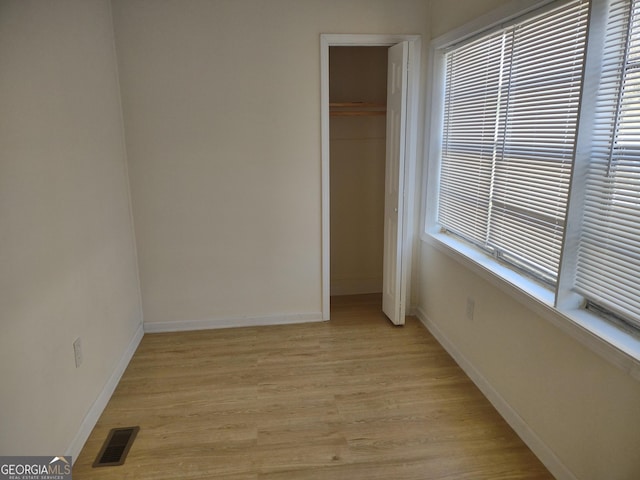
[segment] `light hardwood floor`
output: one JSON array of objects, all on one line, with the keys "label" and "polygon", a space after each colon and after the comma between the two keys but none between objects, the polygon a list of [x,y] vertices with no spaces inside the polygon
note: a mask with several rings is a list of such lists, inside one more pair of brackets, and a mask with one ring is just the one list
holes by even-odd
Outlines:
[{"label": "light hardwood floor", "polygon": [[[553,479],[548,472],[423,326],[412,317],[404,327],[393,327],[380,311],[380,297],[374,296],[332,298],[332,321],[322,323],[145,335],[124,376],[73,468],[73,480],[100,479],[340,480],[469,479]],[[141,427],[124,466],[95,468],[90,467],[110,428],[136,425]]]}]

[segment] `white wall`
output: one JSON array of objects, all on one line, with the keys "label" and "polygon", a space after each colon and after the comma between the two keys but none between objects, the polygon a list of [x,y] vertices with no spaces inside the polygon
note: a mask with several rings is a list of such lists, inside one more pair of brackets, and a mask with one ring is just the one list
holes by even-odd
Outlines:
[{"label": "white wall", "polygon": [[[330,239],[331,254],[330,259],[330,289],[332,295],[345,295],[382,292],[384,229],[384,206],[386,135],[386,115],[371,116],[330,116],[330,202],[331,206]],[[388,47],[331,47],[329,59],[329,92],[330,102],[369,102],[386,105],[387,55]]]},{"label": "white wall", "polygon": [[321,319],[321,170],[320,147],[320,33],[381,33],[428,34],[428,0],[362,0],[340,1],[312,0],[250,0],[236,1],[184,0],[114,0],[113,7],[121,79],[134,212],[146,326],[159,322],[218,321],[248,317],[303,315]]},{"label": "white wall", "polygon": [[[424,243],[422,249],[419,305],[425,318],[431,322],[458,355],[464,357],[521,419],[579,480],[622,480],[640,478],[640,382],[588,349],[566,334],[448,256]],[[467,296],[475,299],[474,321],[466,320],[465,309]]]},{"label": "white wall", "polygon": [[[0,455],[53,455],[67,453],[85,417],[107,382],[142,321],[129,202],[119,97],[109,2],[98,0],[31,1],[27,0],[0,1],[0,289]],[[72,345],[77,336],[82,338],[85,362],[76,370]]]},{"label": "white wall", "polygon": [[386,128],[385,115],[364,117],[333,117],[330,122],[330,191],[331,196],[330,249],[330,287],[331,295],[347,295],[382,292],[384,229],[384,208]]},{"label": "white wall", "polygon": [[432,8],[430,17],[431,25],[431,38],[436,38],[448,32],[454,28],[471,21],[495,8],[511,2],[516,3],[520,2],[524,5],[529,0],[454,0],[453,2],[449,0],[432,0]]},{"label": "white wall", "polygon": [[[505,293],[437,249],[422,243],[419,290],[419,307],[424,318],[432,323],[452,352],[466,360],[485,383],[541,441],[557,459],[576,478],[582,480],[628,480],[640,477],[640,382],[595,354]],[[469,8],[450,9],[451,2],[436,0],[433,6],[433,32],[441,34],[481,13],[483,4],[487,11],[503,1],[465,2]],[[475,299],[475,314],[473,322],[466,319],[465,310],[467,296]]]}]

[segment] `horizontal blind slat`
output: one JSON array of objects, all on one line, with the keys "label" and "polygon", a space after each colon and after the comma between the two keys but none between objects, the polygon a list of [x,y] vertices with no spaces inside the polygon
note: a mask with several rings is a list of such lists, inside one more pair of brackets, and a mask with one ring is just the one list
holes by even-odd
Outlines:
[{"label": "horizontal blind slat", "polygon": [[607,22],[600,84],[596,99],[596,112],[594,120],[592,157],[586,182],[581,236],[578,249],[575,285],[574,289],[592,302],[621,316],[640,327],[640,195],[640,71],[636,63],[640,55],[640,5],[639,1],[612,0]]},{"label": "horizontal blind slat", "polygon": [[539,15],[454,48],[446,56],[445,97],[438,219],[443,227],[492,252],[499,250],[502,257],[551,281],[555,280],[561,247],[571,166],[574,154],[588,8],[588,1],[573,0]]}]

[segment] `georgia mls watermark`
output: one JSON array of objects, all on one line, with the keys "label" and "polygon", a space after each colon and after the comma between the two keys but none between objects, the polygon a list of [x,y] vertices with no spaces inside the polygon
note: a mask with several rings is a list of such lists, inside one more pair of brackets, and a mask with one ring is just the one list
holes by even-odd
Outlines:
[{"label": "georgia mls watermark", "polygon": [[0,480],[72,480],[72,461],[71,456],[58,456],[54,457],[46,456],[0,456]]}]

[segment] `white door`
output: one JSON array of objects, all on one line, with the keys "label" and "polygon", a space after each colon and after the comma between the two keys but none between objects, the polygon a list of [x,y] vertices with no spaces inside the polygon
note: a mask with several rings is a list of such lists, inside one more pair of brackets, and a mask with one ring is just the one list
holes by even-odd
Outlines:
[{"label": "white door", "polygon": [[386,164],[385,183],[384,251],[383,268],[383,311],[395,325],[403,325],[405,318],[405,303],[402,288],[402,266],[404,191],[405,150],[407,99],[408,42],[404,41],[390,48],[388,53],[387,96]]}]

